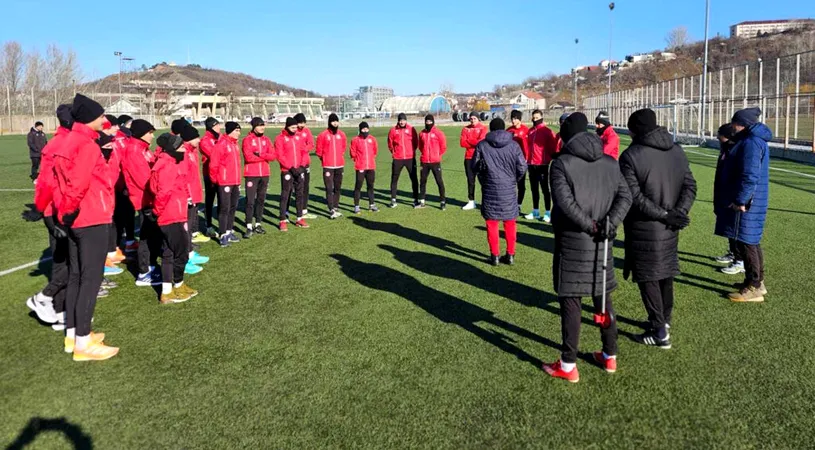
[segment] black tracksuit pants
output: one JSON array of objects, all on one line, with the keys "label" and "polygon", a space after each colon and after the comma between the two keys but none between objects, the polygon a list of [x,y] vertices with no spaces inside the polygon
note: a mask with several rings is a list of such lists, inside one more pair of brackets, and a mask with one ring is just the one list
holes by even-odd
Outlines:
[{"label": "black tracksuit pants", "polygon": [[518,205],[522,205],[525,198],[526,190],[527,175],[525,173],[524,176],[517,182],[518,196]]},{"label": "black tracksuit pants", "polygon": [[219,225],[219,231],[222,236],[225,233],[233,230],[235,214],[240,196],[239,185],[233,185],[231,186],[218,186],[218,203]]},{"label": "black tracksuit pants", "polygon": [[188,248],[188,234],[185,228],[185,222],[180,222],[159,227],[163,237],[163,248],[161,269],[162,273],[162,282],[168,282],[179,283],[183,282],[184,270],[189,257]]},{"label": "black tracksuit pants", "polygon": [[667,278],[662,280],[643,282],[638,283],[642,299],[648,316],[648,320],[650,327],[653,331],[658,332],[671,323],[674,298],[673,278]]},{"label": "black tracksuit pants", "polygon": [[295,197],[296,217],[301,217],[306,205],[304,194],[305,172],[297,177],[290,172],[281,173],[281,193],[280,214],[279,219],[282,221],[286,220],[286,216],[289,208],[292,194],[293,192]]},{"label": "black tracksuit pants", "polygon": [[418,202],[419,189],[419,185],[417,169],[415,159],[393,159],[392,164],[391,191],[391,199],[396,199],[398,188],[398,182],[403,168],[407,169],[410,178],[414,203]]},{"label": "black tracksuit pants", "polygon": [[115,195],[115,206],[113,220],[116,227],[116,239],[115,243],[118,245],[123,234],[127,242],[135,240],[135,209],[129,198],[124,191],[117,191]]},{"label": "black tracksuit pants", "polygon": [[[559,297],[562,331],[563,348],[561,358],[564,363],[575,363],[577,360],[582,313],[581,297]],[[606,299],[606,309],[612,318],[611,326],[606,329],[600,328],[601,339],[602,343],[602,351],[611,357],[617,354],[617,329],[616,318],[611,300],[611,294],[609,293]],[[594,309],[599,312],[601,308],[602,297],[593,297]]]},{"label": "black tracksuit pants", "polygon": [[162,246],[162,237],[161,232],[157,224],[154,220],[148,219],[143,211],[139,213],[140,233],[139,231],[140,240],[140,244],[137,251],[137,260],[139,273],[142,274],[149,272],[149,267],[157,265],[158,258],[161,254]]},{"label": "black tracksuit pants", "polygon": [[375,175],[375,170],[357,170],[356,173],[356,180],[354,192],[354,207],[359,206],[363,182],[365,182],[367,186],[367,195],[370,204],[374,204],[375,199],[374,195]]},{"label": "black tracksuit pants", "polygon": [[326,193],[326,201],[329,211],[331,211],[339,209],[339,204],[344,173],[344,168],[323,168],[323,177]]},{"label": "black tracksuit pants", "polygon": [[468,191],[467,193],[469,201],[474,201],[475,199],[476,176],[473,169],[471,159],[465,159],[464,164],[465,172],[467,180],[467,187]]},{"label": "black tracksuit pants", "polygon": [[441,163],[427,163],[423,165],[422,163],[420,181],[420,198],[423,202],[426,198],[426,187],[429,173],[432,171],[435,180],[438,186],[440,199],[441,203],[446,201],[445,188],[442,173]]},{"label": "black tracksuit pants", "polygon": [[743,258],[740,252],[740,249],[737,241],[733,239],[728,239],[729,243],[729,249],[730,253],[732,253],[735,261],[743,261]]},{"label": "black tracksuit pants", "polygon": [[195,232],[198,232],[198,221],[199,223],[198,214],[198,209],[197,205],[193,204],[189,204],[188,207],[187,225],[188,245],[188,251],[193,251],[192,237]]},{"label": "black tracksuit pants", "polygon": [[55,222],[53,217],[44,217],[44,222],[49,233],[49,241],[52,258],[51,277],[47,286],[43,289],[42,294],[49,297],[53,298],[53,305],[56,312],[61,313],[65,311],[65,306],[66,290],[68,283],[69,276],[68,261],[68,250],[69,242],[67,238],[59,239],[54,236],[54,227]]},{"label": "black tracksuit pants", "polygon": [[106,245],[111,224],[102,224],[93,226],[70,229],[69,234],[68,259],[68,267],[69,273],[65,306],[67,329],[75,328],[75,336],[88,336],[91,331],[91,321],[94,311],[97,297],[103,278],[103,272],[107,250]]},{"label": "black tracksuit pants", "polygon": [[38,157],[30,157],[31,161],[31,171],[30,178],[33,180],[37,178],[38,176],[39,169],[41,160],[41,156],[36,156]]},{"label": "black tracksuit pants", "polygon": [[[208,175],[204,175],[205,204],[205,220],[207,228],[213,228],[212,218],[215,198],[218,192],[217,186],[213,183]],[[206,173],[206,170],[203,172]]]},{"label": "black tracksuit pants", "polygon": [[534,209],[539,210],[540,202],[540,193],[542,192],[544,196],[544,204],[546,212],[551,210],[551,195],[549,183],[549,165],[529,165],[528,168],[529,177]]},{"label": "black tracksuit pants", "polygon": [[305,172],[303,179],[303,199],[302,203],[303,209],[297,214],[300,215],[304,211],[308,209],[308,204],[310,192],[310,166],[307,166]]},{"label": "black tracksuit pants", "polygon": [[245,222],[247,226],[251,225],[254,218],[257,224],[262,223],[269,180],[269,176],[263,177],[246,177],[245,182],[246,201],[245,210]]},{"label": "black tracksuit pants", "polygon": [[743,257],[745,272],[745,286],[750,286],[759,288],[764,280],[765,273],[764,258],[763,251],[760,244],[755,245],[751,245],[741,242],[737,242],[739,255]]}]

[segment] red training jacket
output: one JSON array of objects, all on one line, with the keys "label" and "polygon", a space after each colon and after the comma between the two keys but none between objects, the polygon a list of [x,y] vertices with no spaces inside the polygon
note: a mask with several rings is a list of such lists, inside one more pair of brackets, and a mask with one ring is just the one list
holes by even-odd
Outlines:
[{"label": "red training jacket", "polygon": [[616,132],[611,126],[607,126],[605,130],[600,137],[603,143],[603,148],[604,154],[608,155],[612,157],[616,160],[620,159],[619,158],[619,153],[620,141],[619,137]]},{"label": "red training jacket", "polygon": [[133,138],[128,141],[124,153],[126,156],[123,163],[123,172],[130,200],[136,210],[139,211],[152,205],[153,195],[149,187],[149,183],[152,167],[155,162],[156,156],[150,150],[148,143],[139,138]]},{"label": "red training jacket", "polygon": [[268,177],[270,173],[269,163],[275,160],[274,148],[270,139],[266,135],[258,136],[251,131],[242,141],[242,150],[245,162],[244,173],[244,177]]},{"label": "red training jacket", "polygon": [[182,145],[185,147],[185,162],[187,166],[188,185],[189,195],[193,204],[196,205],[203,202],[203,189],[201,179],[201,174],[199,164],[199,158],[198,149],[186,142]]},{"label": "red training jacket", "polygon": [[242,172],[240,152],[238,148],[237,140],[232,138],[227,135],[222,135],[218,141],[210,156],[210,164],[209,171],[210,177],[214,183],[220,186],[231,186],[240,185],[241,181]]},{"label": "red training jacket", "polygon": [[419,138],[415,128],[408,124],[403,129],[396,126],[389,131],[387,142],[388,148],[393,155],[393,159],[398,160],[414,159],[415,153],[419,146]]},{"label": "red training jacket", "polygon": [[369,135],[366,139],[358,135],[351,140],[350,155],[355,163],[355,171],[376,170],[376,158],[378,151],[378,145],[376,139]]},{"label": "red training jacket", "polygon": [[529,144],[528,140],[529,128],[525,124],[522,124],[518,127],[512,126],[505,130],[513,134],[513,139],[518,143],[522,150],[525,160],[529,160]]},{"label": "red training jacket", "polygon": [[434,126],[430,131],[424,130],[420,133],[419,142],[419,149],[421,153],[420,161],[424,164],[435,163],[441,163],[443,154],[446,152],[447,148],[446,137],[444,133]]},{"label": "red training jacket", "polygon": [[528,135],[528,150],[529,152],[528,165],[547,165],[551,162],[556,150],[556,142],[554,133],[545,124],[541,124],[530,129]]},{"label": "red training jacket", "polygon": [[210,172],[209,168],[211,155],[220,137],[220,134],[217,138],[214,133],[208,130],[207,130],[201,140],[199,146],[203,170],[204,174],[209,177]]},{"label": "red training jacket", "polygon": [[476,146],[483,140],[484,140],[488,131],[487,127],[481,123],[474,125],[468,125],[462,129],[460,141],[460,146],[465,149],[465,160],[469,160],[472,159]]},{"label": "red training jacket", "polygon": [[300,143],[304,148],[307,155],[305,165],[309,166],[311,161],[310,158],[310,152],[315,149],[315,143],[314,138],[312,133],[308,127],[304,127],[302,130],[298,130],[296,134],[300,137]]},{"label": "red training jacket", "polygon": [[109,161],[106,161],[99,147],[95,141],[98,137],[98,133],[83,123],[74,123],[72,130],[67,136],[64,143],[54,154],[54,169],[57,186],[53,202],[58,214],[58,218],[62,223],[65,215],[80,210],[78,215],[72,228],[81,228],[112,223],[112,218],[114,207],[114,180],[111,176],[117,168],[109,167]]},{"label": "red training jacket", "polygon": [[321,160],[323,168],[342,168],[345,164],[344,154],[347,147],[347,138],[344,132],[338,129],[336,134],[327,129],[319,134],[316,141],[316,154]]},{"label": "red training jacket", "polygon": [[156,196],[153,205],[153,212],[156,217],[159,226],[164,226],[176,223],[187,223],[189,195],[188,190],[188,164],[184,161],[177,163],[175,158],[163,152],[157,159],[152,169],[150,180],[150,186]]},{"label": "red training jacket", "polygon": [[285,128],[284,128],[274,141],[275,156],[280,165],[280,169],[282,173],[288,172],[292,168],[306,167],[310,162],[308,151],[306,146],[300,143],[300,139],[299,132],[292,136],[289,135]]},{"label": "red training jacket", "polygon": [[59,147],[63,144],[65,139],[70,132],[68,128],[58,127],[55,134],[52,139],[47,142],[46,146],[42,149],[41,154],[40,176],[38,176],[35,186],[34,201],[36,209],[41,212],[44,216],[49,217],[53,216],[54,212],[53,203],[54,190],[56,186],[56,182],[54,174],[54,154]]},{"label": "red training jacket", "polygon": [[560,153],[562,149],[563,145],[562,139],[559,132],[558,132],[555,137],[556,141],[557,141],[556,148],[556,153]]}]

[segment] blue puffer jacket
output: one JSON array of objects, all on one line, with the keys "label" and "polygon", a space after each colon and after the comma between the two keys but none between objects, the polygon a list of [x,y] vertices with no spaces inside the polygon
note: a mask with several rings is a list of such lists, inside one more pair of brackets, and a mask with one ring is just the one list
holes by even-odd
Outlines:
[{"label": "blue puffer jacket", "polygon": [[478,144],[471,161],[472,167],[482,187],[482,201],[481,208],[482,216],[487,220],[513,220],[517,218],[519,211],[517,199],[517,183],[527,173],[527,164],[520,147],[514,140],[512,134],[504,130],[497,130],[487,134],[485,139]]},{"label": "blue puffer jacket", "polygon": [[[715,208],[717,215],[715,234],[739,241],[749,245],[756,245],[760,243],[763,234],[769,200],[769,148],[768,143],[772,138],[772,132],[766,125],[759,123],[742,132],[744,136],[738,136],[738,141],[722,164],[721,171],[721,190],[717,192]],[[747,212],[741,213],[727,207],[732,204],[749,206]]]}]

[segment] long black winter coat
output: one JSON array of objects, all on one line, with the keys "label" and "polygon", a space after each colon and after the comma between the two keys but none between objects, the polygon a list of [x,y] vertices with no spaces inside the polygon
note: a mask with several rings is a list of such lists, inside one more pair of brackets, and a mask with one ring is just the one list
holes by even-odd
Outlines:
[{"label": "long black winter coat", "polygon": [[487,134],[486,138],[477,145],[471,163],[474,171],[482,187],[482,201],[481,208],[482,216],[488,220],[512,220],[517,218],[519,212],[517,198],[517,183],[527,173],[527,165],[521,148],[513,139],[513,134],[503,130],[498,130]]},{"label": "long black winter coat", "polygon": [[47,138],[44,132],[40,131],[32,127],[27,137],[27,142],[29,149],[29,154],[30,158],[40,158],[42,149],[44,148],[47,143]]},{"label": "long black winter coat", "polygon": [[607,216],[615,227],[622,222],[631,204],[631,197],[627,185],[620,172],[617,161],[603,153],[603,143],[595,133],[582,132],[576,135],[564,146],[559,155],[550,166],[550,178],[553,200],[552,222],[555,235],[555,248],[553,272],[555,291],[562,297],[602,296],[602,278],[605,274],[607,283],[606,292],[612,292],[617,286],[614,274],[613,253],[613,243],[609,242],[606,270],[603,274],[603,259],[604,245],[592,236],[595,222],[600,222]]},{"label": "long black winter coat", "polygon": [[696,197],[696,184],[684,151],[681,147],[673,142],[672,135],[664,128],[659,128],[647,134],[634,137],[632,145],[622,154],[619,164],[632,196],[632,206],[625,220],[625,272],[631,271],[635,282],[656,281],[680,275],[677,251],[679,232],[670,229],[661,221],[670,210],[678,210],[687,215]]}]

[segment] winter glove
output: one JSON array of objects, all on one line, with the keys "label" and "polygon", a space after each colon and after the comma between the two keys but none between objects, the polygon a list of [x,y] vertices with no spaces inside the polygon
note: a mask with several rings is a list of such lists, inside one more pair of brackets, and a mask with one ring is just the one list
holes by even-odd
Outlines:
[{"label": "winter glove", "polygon": [[33,208],[23,211],[21,215],[22,219],[28,222],[36,222],[42,219],[43,217],[42,213]]},{"label": "winter glove", "polygon": [[606,217],[599,222],[595,222],[596,226],[595,240],[598,242],[603,242],[607,239],[613,242],[617,234],[616,227],[611,221],[609,217]]},{"label": "winter glove", "polygon": [[153,209],[148,207],[149,208],[144,208],[142,211],[146,220],[148,220],[152,222],[156,222],[156,218],[153,212]]},{"label": "winter glove", "polygon": [[690,223],[690,218],[685,214],[680,211],[675,210],[671,210],[663,217],[662,222],[666,224],[670,228],[673,230],[680,230],[687,227]]},{"label": "winter glove", "polygon": [[61,224],[55,220],[54,222],[54,226],[51,233],[54,238],[59,239],[68,239],[68,230]]},{"label": "winter glove", "polygon": [[65,214],[64,213],[62,222],[66,227],[71,228],[72,228],[74,223],[77,218],[80,211],[78,209],[70,213]]}]

